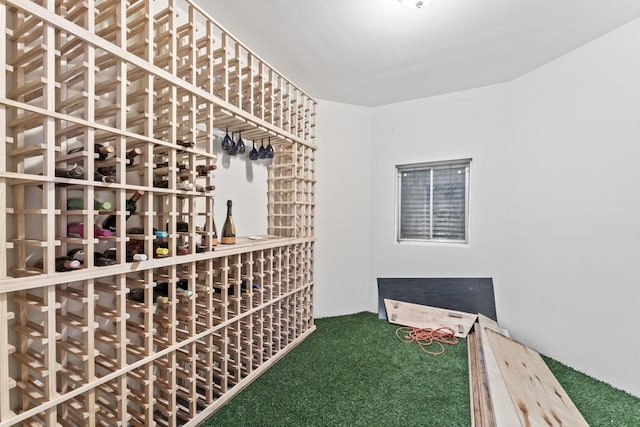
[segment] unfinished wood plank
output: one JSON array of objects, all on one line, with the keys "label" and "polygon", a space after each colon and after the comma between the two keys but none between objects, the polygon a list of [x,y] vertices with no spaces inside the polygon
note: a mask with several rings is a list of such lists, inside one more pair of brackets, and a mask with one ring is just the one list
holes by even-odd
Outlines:
[{"label": "unfinished wood plank", "polygon": [[479,324],[477,322],[467,338],[468,342],[469,370],[471,399],[471,409],[472,421],[475,427],[496,427],[496,422],[493,410],[493,405],[491,401],[484,357],[484,352],[480,340]]},{"label": "unfinished wood plank", "polygon": [[478,347],[482,352],[484,363],[486,380],[488,383],[489,397],[492,404],[492,410],[496,425],[500,426],[519,425],[519,420],[516,409],[507,389],[505,382],[492,349],[488,341],[486,329],[490,329],[499,332],[499,328],[496,322],[486,316],[479,314],[478,317],[479,324]]},{"label": "unfinished wood plank", "polygon": [[486,329],[488,339],[497,361],[512,399],[517,409],[517,413],[522,426],[588,426],[588,424],[545,363],[537,352],[490,329]]},{"label": "unfinished wood plank", "polygon": [[390,323],[420,328],[427,328],[436,329],[442,326],[452,328],[458,338],[466,338],[478,315],[473,314],[410,303],[387,299],[384,300],[387,313],[387,317]]}]

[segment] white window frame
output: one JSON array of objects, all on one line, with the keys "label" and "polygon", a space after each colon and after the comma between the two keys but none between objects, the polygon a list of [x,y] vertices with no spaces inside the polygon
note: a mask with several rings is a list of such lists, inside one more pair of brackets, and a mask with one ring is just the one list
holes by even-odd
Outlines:
[{"label": "white window frame", "polygon": [[[395,202],[396,206],[395,225],[395,242],[399,244],[451,244],[457,246],[470,244],[470,209],[469,205],[470,193],[470,179],[472,158],[451,160],[396,165],[396,193]],[[430,199],[430,234],[433,235],[433,170],[447,168],[453,165],[465,165],[465,239],[461,240],[425,238],[426,239],[417,239],[401,238],[401,197],[402,193],[401,188],[401,173],[408,170],[418,170],[431,169],[430,190],[431,194]]]}]

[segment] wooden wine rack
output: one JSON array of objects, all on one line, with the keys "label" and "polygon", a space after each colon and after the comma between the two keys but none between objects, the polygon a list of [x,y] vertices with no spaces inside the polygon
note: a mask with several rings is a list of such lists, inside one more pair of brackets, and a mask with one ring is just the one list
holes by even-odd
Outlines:
[{"label": "wooden wine rack", "polygon": [[[316,102],[275,70],[188,0],[0,0],[0,62],[5,67],[0,79],[0,177],[0,426],[196,426],[313,331],[313,271]],[[199,253],[197,245],[211,249],[213,238],[213,193],[183,189],[177,183],[205,186],[216,185],[211,175],[199,176],[196,165],[215,165],[221,130],[229,129],[249,140],[271,142],[276,152],[268,167],[268,234]],[[78,247],[88,254],[114,247],[116,254],[115,264],[98,268],[90,255],[81,270],[55,272],[56,258]],[[127,263],[127,244],[137,239],[149,256],[160,239],[170,248],[187,247],[186,254]],[[114,208],[101,211],[88,202],[83,209],[67,209],[67,198],[108,200]],[[116,233],[106,238],[93,231],[109,215],[116,215]],[[55,168],[83,167],[84,179],[56,178]],[[131,218],[127,219],[126,200],[137,190],[144,191]],[[94,152],[97,144],[113,145],[116,153],[101,161]],[[102,168],[115,168],[116,183],[94,180]],[[153,299],[155,285],[168,282],[168,301]],[[67,224],[82,221],[85,235],[68,237]],[[142,152],[131,164],[125,155],[134,148]],[[177,291],[177,281],[188,282],[188,293]],[[178,145],[177,140],[194,141],[192,149]],[[155,237],[153,229],[167,230],[167,237]],[[142,228],[144,233],[127,234],[131,226]],[[165,189],[153,184],[158,180],[169,181]],[[131,292],[144,296],[143,302],[130,298]],[[178,229],[178,222],[189,224],[189,230]]]}]

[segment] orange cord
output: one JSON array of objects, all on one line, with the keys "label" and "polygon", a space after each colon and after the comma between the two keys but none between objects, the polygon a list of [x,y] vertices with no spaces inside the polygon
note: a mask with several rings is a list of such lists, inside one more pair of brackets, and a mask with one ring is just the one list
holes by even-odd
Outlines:
[{"label": "orange cord", "polygon": [[[425,353],[432,355],[436,355],[444,353],[445,349],[443,343],[454,345],[458,343],[458,339],[455,335],[455,331],[449,327],[441,327],[436,329],[426,328],[401,327],[396,330],[396,337],[405,343],[416,342]],[[434,343],[440,346],[440,351],[433,352],[426,349]]]}]

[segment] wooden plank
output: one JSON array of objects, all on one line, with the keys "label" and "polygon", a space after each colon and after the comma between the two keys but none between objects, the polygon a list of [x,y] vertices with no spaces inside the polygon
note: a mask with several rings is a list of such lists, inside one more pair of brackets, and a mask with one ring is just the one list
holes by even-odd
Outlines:
[{"label": "wooden plank", "polygon": [[492,404],[493,413],[496,425],[501,426],[518,425],[519,421],[516,409],[510,396],[503,377],[492,349],[488,342],[486,329],[490,329],[499,332],[499,328],[496,322],[480,313],[478,317],[479,324],[478,347],[482,352],[485,370],[485,376],[488,384],[489,398]]},{"label": "wooden plank", "polygon": [[486,329],[488,339],[497,361],[512,399],[517,409],[517,413],[522,426],[570,426],[575,427],[588,426],[588,424],[545,363],[540,355],[535,351],[492,330]]},{"label": "wooden plank", "polygon": [[384,300],[389,322],[391,323],[419,328],[427,328],[436,329],[440,327],[450,327],[458,338],[466,338],[478,315],[451,310],[447,310],[423,305],[409,303],[387,299]]},{"label": "wooden plank", "polygon": [[474,335],[473,344],[475,353],[474,355],[476,372],[475,373],[476,393],[478,394],[477,399],[479,406],[479,412],[480,416],[478,420],[478,426],[489,427],[497,426],[493,409],[493,404],[491,400],[485,360],[484,350],[481,344],[481,336],[479,330],[479,323],[474,324]]}]

